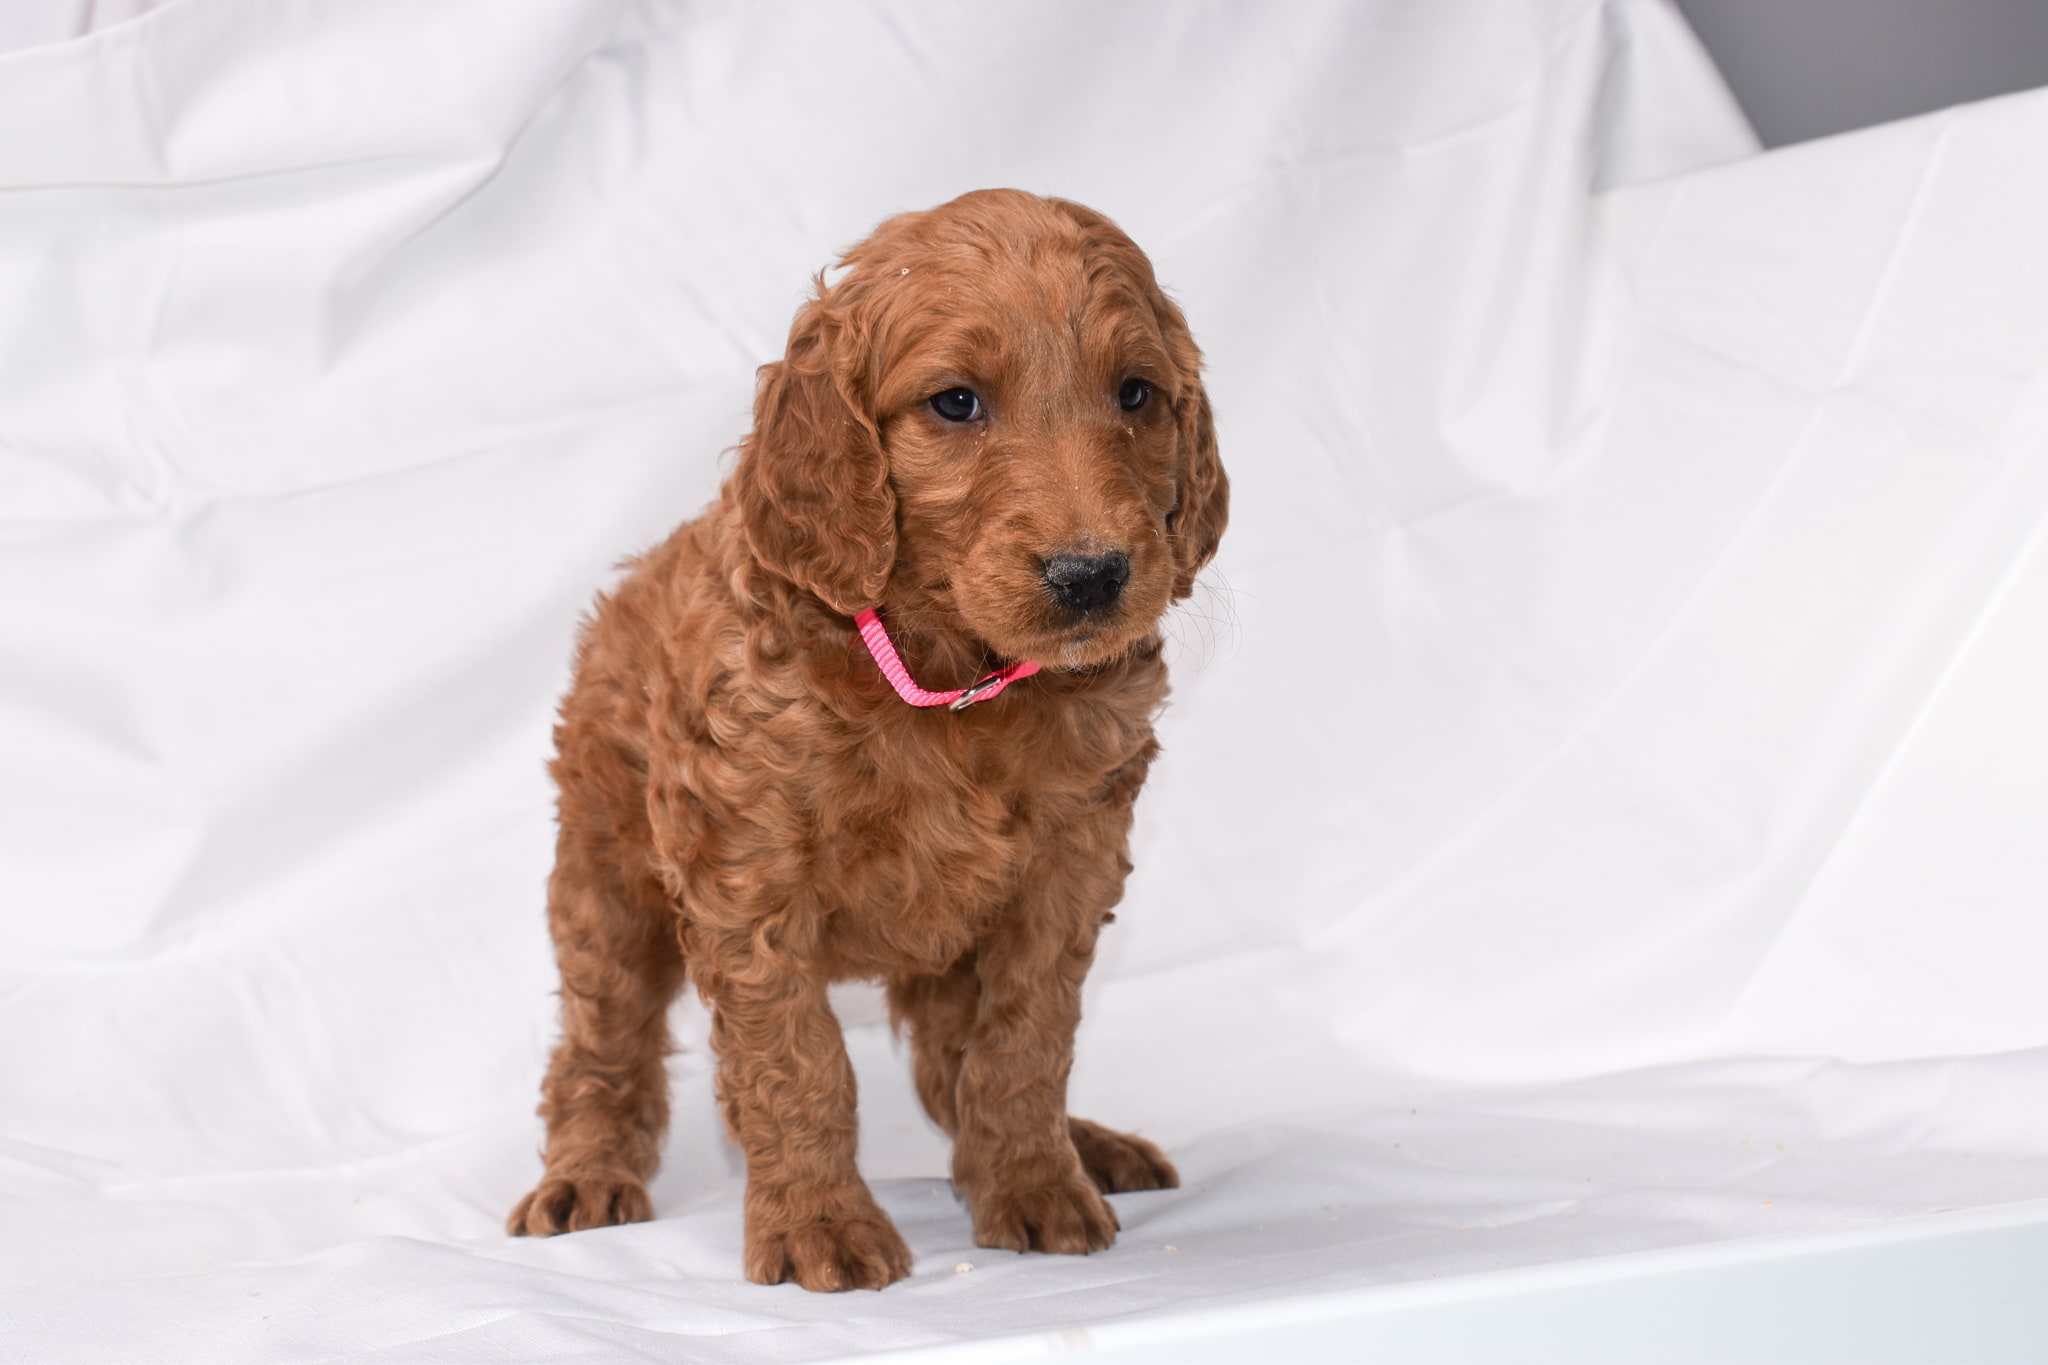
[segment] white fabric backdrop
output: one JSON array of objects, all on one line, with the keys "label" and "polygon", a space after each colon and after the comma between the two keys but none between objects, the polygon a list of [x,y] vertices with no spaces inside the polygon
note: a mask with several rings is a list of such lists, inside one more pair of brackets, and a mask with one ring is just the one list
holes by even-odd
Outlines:
[{"label": "white fabric backdrop", "polygon": [[[698,6],[601,0],[174,0],[129,25],[0,58],[0,1152],[0,1354],[28,1360],[807,1359],[1289,1294],[2048,1197],[2048,919],[2044,921],[2048,425],[2048,97],[2023,97],[1762,158],[1673,12],[1650,2]],[[739,1281],[739,1166],[712,1113],[701,1008],[678,1007],[677,1115],[651,1224],[532,1243],[501,1236],[502,1214],[538,1171],[533,1103],[554,1020],[541,894],[551,842],[543,757],[576,616],[614,563],[702,505],[810,273],[886,214],[988,183],[1066,194],[1110,212],[1150,251],[1208,352],[1235,519],[1205,594],[1175,618],[1177,698],[1139,821],[1136,876],[1091,988],[1074,1107],[1167,1143],[1186,1188],[1119,1199],[1123,1239],[1085,1261],[978,1252],[869,990],[839,996],[863,1084],[863,1163],[917,1254],[917,1277],[881,1295],[820,1298]],[[1594,200],[1588,190],[1733,162]]]}]

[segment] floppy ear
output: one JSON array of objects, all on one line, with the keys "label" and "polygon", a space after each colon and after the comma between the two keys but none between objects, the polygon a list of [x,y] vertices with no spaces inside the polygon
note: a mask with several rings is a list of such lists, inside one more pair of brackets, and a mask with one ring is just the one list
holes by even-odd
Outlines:
[{"label": "floppy ear", "polygon": [[1200,355],[1179,308],[1155,287],[1154,306],[1181,382],[1174,403],[1179,435],[1175,506],[1166,519],[1175,563],[1174,601],[1192,595],[1196,573],[1214,557],[1228,521],[1229,486],[1219,456],[1211,406],[1200,377]]},{"label": "floppy ear", "polygon": [[793,323],[785,358],[760,369],[753,430],[744,443],[734,478],[746,538],[759,561],[846,616],[878,603],[895,560],[895,505],[876,423],[852,389],[851,353],[861,342],[827,304],[821,282],[819,298],[805,305]]},{"label": "floppy ear", "polygon": [[1211,407],[1205,391],[1196,377],[1192,392],[1181,396],[1175,404],[1181,434],[1176,506],[1166,520],[1175,560],[1174,601],[1192,595],[1196,574],[1214,557],[1228,521],[1229,486],[1218,453]]}]

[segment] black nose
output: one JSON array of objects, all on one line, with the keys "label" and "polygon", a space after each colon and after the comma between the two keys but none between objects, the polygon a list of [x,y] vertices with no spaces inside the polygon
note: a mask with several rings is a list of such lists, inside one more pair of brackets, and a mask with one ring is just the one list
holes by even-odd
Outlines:
[{"label": "black nose", "polygon": [[1097,555],[1059,554],[1044,560],[1043,578],[1061,605],[1077,612],[1093,612],[1107,609],[1118,600],[1129,578],[1130,568],[1127,556],[1121,550]]}]

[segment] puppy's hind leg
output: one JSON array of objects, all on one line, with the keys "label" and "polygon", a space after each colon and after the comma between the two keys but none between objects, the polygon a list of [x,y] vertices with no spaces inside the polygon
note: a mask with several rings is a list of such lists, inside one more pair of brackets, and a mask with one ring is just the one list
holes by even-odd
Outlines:
[{"label": "puppy's hind leg", "polygon": [[1177,1170],[1157,1145],[1135,1134],[1118,1131],[1088,1120],[1069,1116],[1069,1127],[1077,1152],[1091,1181],[1105,1194],[1178,1188],[1179,1182]]},{"label": "puppy's hind leg", "polygon": [[915,1088],[928,1115],[950,1137],[958,1131],[957,1091],[962,1055],[975,1020],[980,991],[971,952],[943,973],[895,978],[887,983],[887,996],[892,1024],[899,1033],[908,1032],[912,1050],[912,1071]]},{"label": "puppy's hind leg", "polygon": [[564,830],[549,888],[549,918],[562,980],[560,996],[563,1033],[545,1077],[540,1111],[548,1127],[544,1178],[513,1210],[506,1225],[513,1235],[545,1235],[650,1219],[654,1215],[645,1184],[657,1168],[670,1105],[664,1059],[671,1048],[666,1013],[684,978],[677,915],[651,876],[631,887]]}]

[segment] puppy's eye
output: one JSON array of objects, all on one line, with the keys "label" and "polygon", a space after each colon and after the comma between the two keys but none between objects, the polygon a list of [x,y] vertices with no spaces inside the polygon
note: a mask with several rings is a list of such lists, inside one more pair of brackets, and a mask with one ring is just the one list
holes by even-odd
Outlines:
[{"label": "puppy's eye", "polygon": [[975,420],[982,415],[982,406],[978,396],[970,389],[963,387],[954,387],[936,394],[929,401],[931,407],[938,416],[950,422],[963,423]]},{"label": "puppy's eye", "polygon": [[1150,382],[1136,377],[1125,380],[1118,394],[1119,405],[1125,412],[1133,412],[1143,407],[1149,399],[1153,391]]}]

